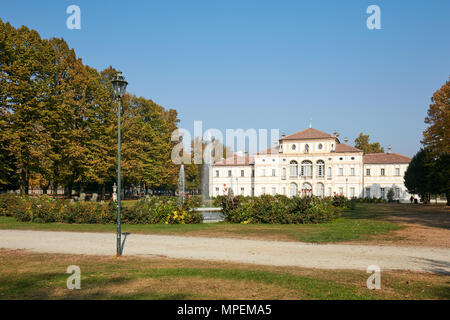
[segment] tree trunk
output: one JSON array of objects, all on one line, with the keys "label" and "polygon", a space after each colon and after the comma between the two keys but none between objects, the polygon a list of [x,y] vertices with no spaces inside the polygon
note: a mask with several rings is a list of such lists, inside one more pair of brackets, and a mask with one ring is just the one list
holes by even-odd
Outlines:
[{"label": "tree trunk", "polygon": [[24,167],[22,163],[20,182],[20,194],[23,195],[28,194],[28,190],[26,172]]},{"label": "tree trunk", "polygon": [[71,199],[72,197],[73,184],[72,183],[68,183],[66,187],[65,185],[64,192],[65,199],[66,198]]},{"label": "tree trunk", "polygon": [[106,187],[104,182],[101,186],[101,200],[105,200]]},{"label": "tree trunk", "polygon": [[52,194],[53,196],[57,196],[58,184],[58,183],[54,181],[52,187]]}]

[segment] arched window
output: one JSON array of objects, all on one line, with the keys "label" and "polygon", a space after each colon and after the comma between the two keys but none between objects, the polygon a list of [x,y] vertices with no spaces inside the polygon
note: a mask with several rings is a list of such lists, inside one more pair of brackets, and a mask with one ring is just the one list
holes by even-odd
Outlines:
[{"label": "arched window", "polygon": [[309,146],[307,143],[305,146],[305,153],[309,153]]},{"label": "arched window", "polygon": [[316,169],[317,167],[317,177],[324,177],[325,175],[325,166],[324,161],[320,160],[318,160],[316,164],[317,164]]},{"label": "arched window", "polygon": [[312,177],[312,162],[307,160],[306,160],[302,162],[301,171],[301,176],[306,177]]},{"label": "arched window", "polygon": [[298,175],[298,163],[294,160],[290,162],[290,177],[297,177]]},{"label": "arched window", "polygon": [[316,194],[318,197],[324,197],[324,185],[322,183],[318,183],[317,185],[317,189]]},{"label": "arched window", "polygon": [[313,189],[312,188],[311,184],[307,183],[304,183],[302,187],[302,195],[305,196],[312,196]]},{"label": "arched window", "polygon": [[290,186],[290,195],[291,197],[298,196],[298,187],[296,183],[291,183]]}]

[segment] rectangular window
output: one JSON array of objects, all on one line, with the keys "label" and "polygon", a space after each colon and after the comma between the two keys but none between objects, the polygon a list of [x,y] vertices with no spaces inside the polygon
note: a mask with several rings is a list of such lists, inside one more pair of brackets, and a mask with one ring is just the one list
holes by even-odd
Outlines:
[{"label": "rectangular window", "polygon": [[355,197],[355,187],[351,187],[350,190],[350,195],[351,197]]},{"label": "rectangular window", "polygon": [[366,176],[370,176],[370,169],[366,169]]},{"label": "rectangular window", "polygon": [[330,196],[331,198],[332,194],[332,189],[330,186],[328,189],[328,196]]},{"label": "rectangular window", "polygon": [[263,196],[266,192],[266,188],[264,187],[263,187],[261,189]]},{"label": "rectangular window", "polygon": [[385,169],[383,168],[381,168],[381,176],[385,176]]},{"label": "rectangular window", "polygon": [[276,174],[276,170],[274,169],[272,169],[272,175],[274,178]]},{"label": "rectangular window", "polygon": [[261,176],[265,177],[264,176],[266,175],[265,170],[266,169],[261,169]]},{"label": "rectangular window", "polygon": [[400,176],[400,168],[396,168],[395,170],[396,174],[396,176]]},{"label": "rectangular window", "polygon": [[385,188],[381,188],[381,198],[383,198],[384,200],[385,196]]},{"label": "rectangular window", "polygon": [[365,191],[365,197],[370,198],[370,188],[366,188]]},{"label": "rectangular window", "polygon": [[241,177],[244,177],[244,170],[241,170]]},{"label": "rectangular window", "polygon": [[243,195],[244,195],[244,191],[245,191],[243,187],[239,190],[241,191],[240,194]]},{"label": "rectangular window", "polygon": [[274,186],[272,189],[272,194],[273,196],[276,195],[276,189]]},{"label": "rectangular window", "polygon": [[219,177],[219,170],[216,170],[216,177]]},{"label": "rectangular window", "polygon": [[332,168],[330,167],[328,167],[328,177],[331,178],[332,176]]},{"label": "rectangular window", "polygon": [[396,198],[400,198],[400,189],[399,188],[395,188],[395,196]]},{"label": "rectangular window", "polygon": [[339,168],[339,176],[343,176],[343,168]]},{"label": "rectangular window", "polygon": [[351,168],[350,170],[350,174],[351,176],[355,176],[355,168]]},{"label": "rectangular window", "polygon": [[230,170],[228,170],[228,177],[232,177],[232,171]]}]

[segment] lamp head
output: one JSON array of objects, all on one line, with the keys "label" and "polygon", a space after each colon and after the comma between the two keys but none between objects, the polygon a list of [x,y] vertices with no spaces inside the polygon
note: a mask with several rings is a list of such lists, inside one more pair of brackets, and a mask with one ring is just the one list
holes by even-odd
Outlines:
[{"label": "lamp head", "polygon": [[126,91],[126,88],[128,84],[127,82],[122,74],[122,72],[118,71],[116,75],[114,77],[111,82],[112,83],[113,91],[114,95],[116,99],[119,99],[123,97]]}]

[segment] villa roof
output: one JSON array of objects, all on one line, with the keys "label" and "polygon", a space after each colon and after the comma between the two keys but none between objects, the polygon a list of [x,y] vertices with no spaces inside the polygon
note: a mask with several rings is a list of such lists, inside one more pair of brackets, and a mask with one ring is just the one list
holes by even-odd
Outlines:
[{"label": "villa roof", "polygon": [[279,148],[277,147],[273,147],[269,148],[265,150],[258,152],[257,155],[274,154],[278,154],[279,152]]},{"label": "villa roof", "polygon": [[363,152],[363,151],[359,149],[346,144],[337,144],[335,150],[336,153],[354,152]]},{"label": "villa roof", "polygon": [[309,128],[304,130],[303,130],[287,136],[281,138],[280,141],[285,140],[303,140],[311,139],[332,138],[336,138],[336,137],[325,132],[313,128]]},{"label": "villa roof", "polygon": [[249,155],[241,156],[235,154],[234,156],[224,159],[215,163],[214,165],[217,166],[243,166],[250,165],[254,163],[254,157]]},{"label": "villa roof", "polygon": [[363,159],[364,164],[399,164],[410,163],[411,159],[411,158],[401,155],[394,153],[370,153],[372,154],[368,154],[364,155],[364,161]]}]

